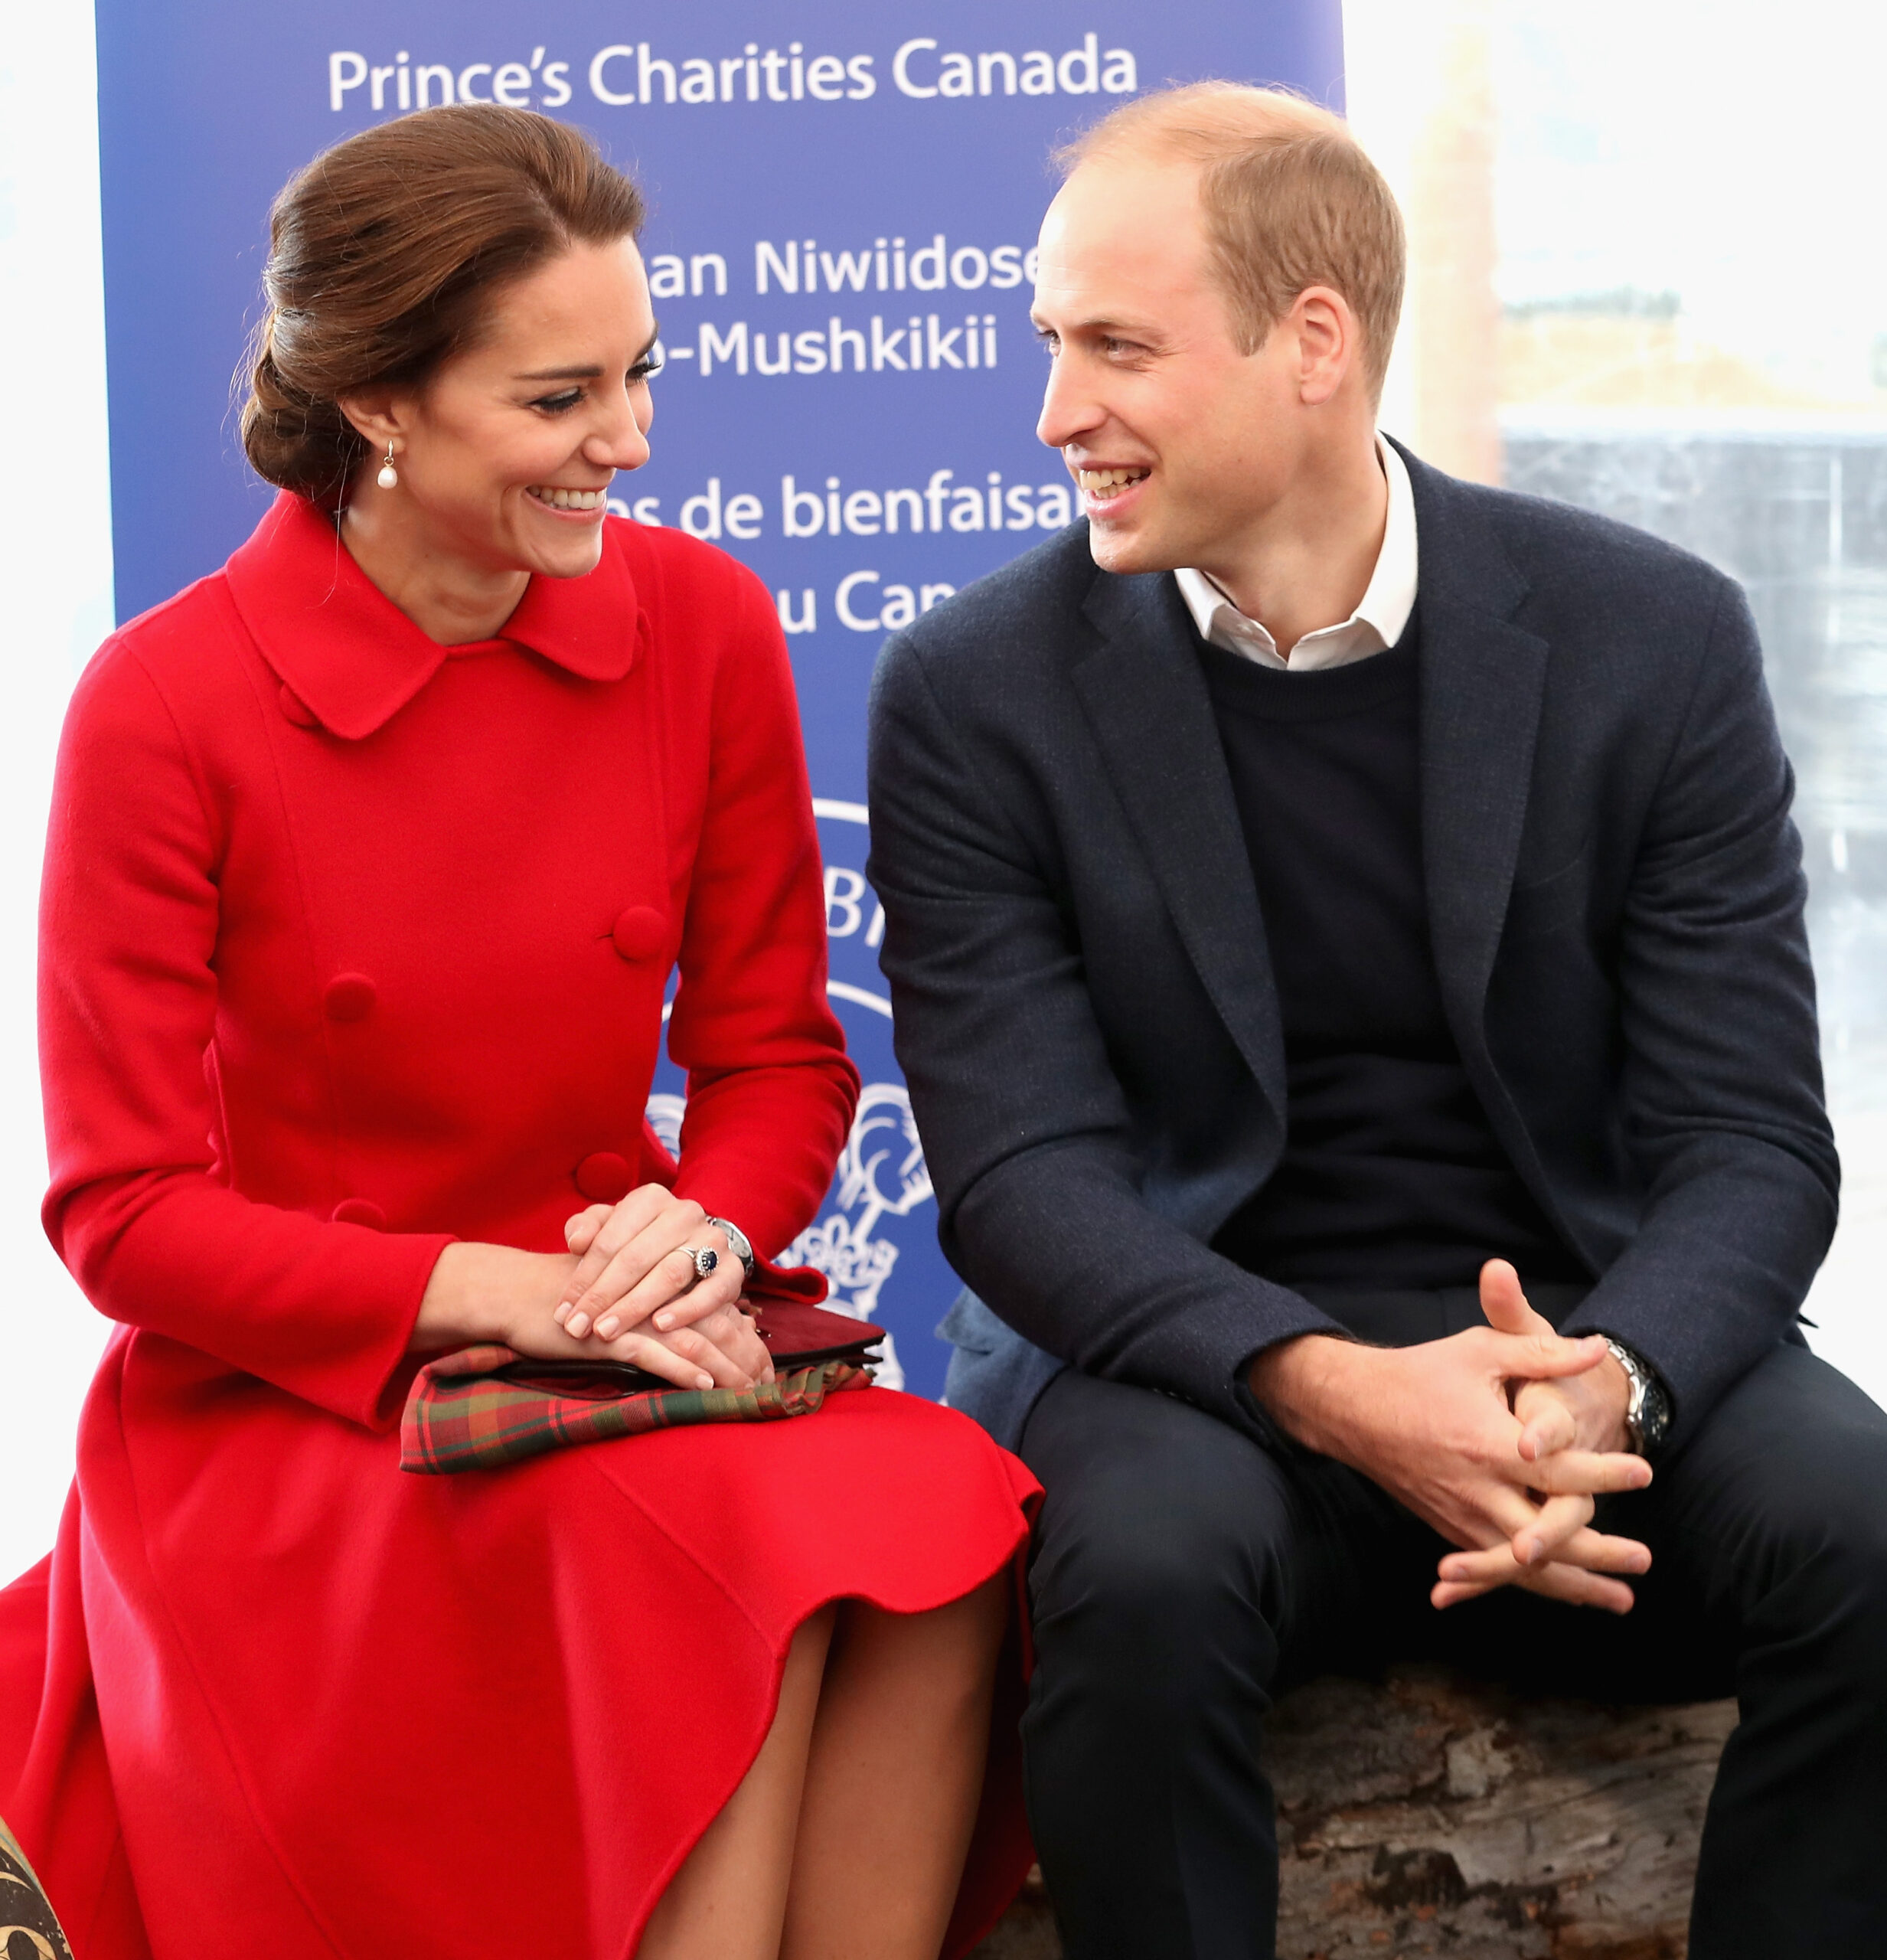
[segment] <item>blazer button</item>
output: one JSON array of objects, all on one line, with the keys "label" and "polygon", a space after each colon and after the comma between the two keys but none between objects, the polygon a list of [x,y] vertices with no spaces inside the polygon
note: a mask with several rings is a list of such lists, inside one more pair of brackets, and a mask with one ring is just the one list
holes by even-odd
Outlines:
[{"label": "blazer button", "polygon": [[624,959],[632,962],[645,961],[656,955],[663,943],[668,923],[661,913],[650,906],[639,906],[626,908],[617,917],[610,933],[616,950]]},{"label": "blazer button", "polygon": [[279,688],[279,701],[283,716],[293,725],[308,730],[318,730],[322,726],[318,717],[295,692],[285,684]]},{"label": "blazer button", "polygon": [[358,1198],[350,1198],[342,1201],[335,1207],[331,1215],[333,1222],[356,1224],[377,1230],[384,1230],[387,1220],[384,1209],[372,1201]]},{"label": "blazer button", "polygon": [[628,1161],[619,1153],[599,1151],[586,1157],[574,1168],[574,1181],[583,1196],[593,1202],[613,1204],[625,1196],[632,1187],[632,1172]]},{"label": "blazer button", "polygon": [[330,981],[324,991],[323,1002],[325,1014],[330,1021],[340,1023],[357,1023],[366,1018],[375,1005],[377,990],[373,980],[360,973],[344,973]]}]

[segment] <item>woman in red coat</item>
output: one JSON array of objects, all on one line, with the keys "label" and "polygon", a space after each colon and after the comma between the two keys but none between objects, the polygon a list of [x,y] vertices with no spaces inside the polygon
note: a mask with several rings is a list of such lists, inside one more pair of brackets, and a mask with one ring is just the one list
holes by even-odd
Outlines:
[{"label": "woman in red coat", "polygon": [[[568,128],[518,111],[455,107],[381,126],[331,151],[279,200],[246,446],[282,494],[226,567],[114,635],[77,688],[62,744],[44,888],[41,1014],[53,1243],[116,1330],[83,1415],[74,1489],[52,1558],[0,1597],[0,1800],[84,1960],[525,1954],[655,1960],[914,1960],[966,1947],[997,1913],[1027,1863],[1012,1731],[997,1657],[1032,1481],[964,1418],[884,1390],[836,1395],[798,1419],[665,1430],[453,1477],[403,1475],[393,1426],[425,1354],[498,1340],[533,1357],[613,1356],[690,1385],[750,1386],[769,1367],[738,1298],[746,1238],[760,1267],[811,1218],[845,1136],[857,1084],[826,1004],[821,875],[784,645],[766,593],[707,545],[605,514],[611,477],[645,460],[654,318],[635,245],[636,194]],[[671,973],[679,972],[668,1040],[690,1086],[678,1164],[642,1122]]]}]

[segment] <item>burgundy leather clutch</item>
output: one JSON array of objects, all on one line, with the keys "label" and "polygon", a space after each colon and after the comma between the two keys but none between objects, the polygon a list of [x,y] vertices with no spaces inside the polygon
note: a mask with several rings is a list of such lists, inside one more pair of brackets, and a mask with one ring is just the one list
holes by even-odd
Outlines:
[{"label": "burgundy leather clutch", "polygon": [[[873,1324],[814,1305],[788,1300],[771,1300],[759,1305],[756,1312],[757,1330],[769,1348],[777,1376],[834,1360],[864,1368],[880,1357],[873,1351],[883,1338],[883,1331]],[[553,1361],[522,1358],[498,1371],[501,1379],[563,1396],[599,1401],[655,1391],[673,1391],[675,1384],[632,1364],[602,1358]]]}]

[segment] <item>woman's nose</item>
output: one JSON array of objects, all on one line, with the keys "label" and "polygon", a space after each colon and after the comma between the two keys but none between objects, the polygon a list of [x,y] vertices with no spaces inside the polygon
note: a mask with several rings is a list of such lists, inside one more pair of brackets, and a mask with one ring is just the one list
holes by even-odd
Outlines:
[{"label": "woman's nose", "polygon": [[637,469],[647,461],[651,452],[648,440],[626,396],[611,415],[606,425],[597,428],[585,442],[586,455],[594,462],[623,470]]}]

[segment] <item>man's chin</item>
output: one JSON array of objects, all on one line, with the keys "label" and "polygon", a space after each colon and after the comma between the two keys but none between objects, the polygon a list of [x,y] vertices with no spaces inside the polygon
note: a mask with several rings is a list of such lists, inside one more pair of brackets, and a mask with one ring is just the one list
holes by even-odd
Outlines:
[{"label": "man's chin", "polygon": [[1092,560],[1101,569],[1122,575],[1169,570],[1188,560],[1176,558],[1162,547],[1156,536],[1140,527],[1099,521],[1090,517],[1089,544]]}]

